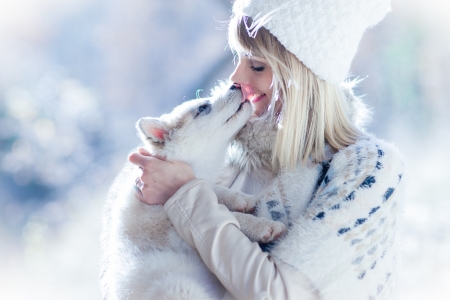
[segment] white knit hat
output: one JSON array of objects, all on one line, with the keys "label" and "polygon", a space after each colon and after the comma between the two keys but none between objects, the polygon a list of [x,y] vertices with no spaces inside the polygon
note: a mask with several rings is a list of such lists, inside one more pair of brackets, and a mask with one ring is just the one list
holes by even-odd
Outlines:
[{"label": "white knit hat", "polygon": [[365,30],[382,20],[390,8],[390,0],[236,0],[233,6],[233,13],[251,17],[258,27],[263,26],[271,32],[281,43],[286,49],[292,53],[318,76],[330,83],[339,84],[345,80],[360,40]]}]

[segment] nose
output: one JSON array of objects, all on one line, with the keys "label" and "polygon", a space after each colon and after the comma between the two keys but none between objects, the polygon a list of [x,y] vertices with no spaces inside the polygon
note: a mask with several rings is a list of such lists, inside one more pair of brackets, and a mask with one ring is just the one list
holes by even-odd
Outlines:
[{"label": "nose", "polygon": [[234,89],[238,88],[242,90],[242,102],[245,101],[246,97],[246,88],[248,85],[248,78],[245,73],[245,68],[241,63],[240,60],[231,76],[230,74],[229,80],[233,82],[233,86],[230,88],[234,90]]},{"label": "nose", "polygon": [[235,69],[229,78],[231,82],[241,85],[246,84],[248,84],[244,68],[240,61],[239,61]]}]

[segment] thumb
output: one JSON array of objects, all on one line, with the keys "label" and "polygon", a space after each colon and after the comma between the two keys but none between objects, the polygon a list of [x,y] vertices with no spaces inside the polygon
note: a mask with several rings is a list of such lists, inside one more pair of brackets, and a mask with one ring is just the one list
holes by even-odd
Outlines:
[{"label": "thumb", "polygon": [[148,156],[152,156],[148,150],[144,148],[141,147],[137,149],[140,154],[143,155]]},{"label": "thumb", "polygon": [[145,148],[139,147],[141,148],[138,148],[139,155],[140,154],[146,156],[154,157],[160,160],[166,161],[166,158],[162,156],[152,154]]}]

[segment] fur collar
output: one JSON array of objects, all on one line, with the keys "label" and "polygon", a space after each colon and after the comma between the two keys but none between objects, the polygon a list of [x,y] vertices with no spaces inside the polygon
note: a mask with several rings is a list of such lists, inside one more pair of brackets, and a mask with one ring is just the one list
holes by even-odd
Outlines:
[{"label": "fur collar", "polygon": [[238,134],[230,146],[227,164],[242,171],[251,171],[265,169],[273,173],[277,171],[272,165],[272,149],[276,139],[277,133],[277,125],[268,118],[251,118],[244,127]]}]

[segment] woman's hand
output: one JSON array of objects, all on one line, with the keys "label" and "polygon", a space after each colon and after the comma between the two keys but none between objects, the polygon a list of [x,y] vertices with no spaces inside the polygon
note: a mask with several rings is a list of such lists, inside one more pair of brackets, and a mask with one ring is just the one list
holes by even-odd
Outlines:
[{"label": "woman's hand", "polygon": [[164,205],[170,197],[174,195],[177,190],[187,182],[196,178],[190,166],[183,162],[177,161],[170,162],[150,155],[144,148],[139,148],[137,152],[133,152],[129,157],[130,162],[140,167],[143,172],[140,178],[136,179],[136,185],[139,189],[135,195],[142,201],[148,204],[160,204]]}]

